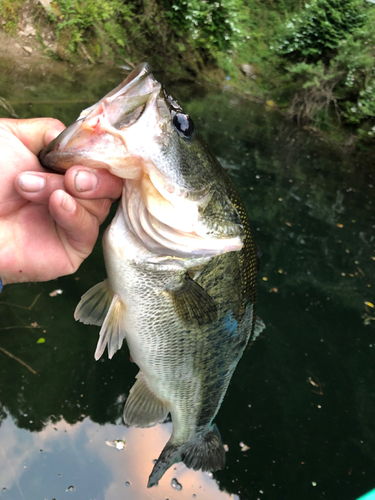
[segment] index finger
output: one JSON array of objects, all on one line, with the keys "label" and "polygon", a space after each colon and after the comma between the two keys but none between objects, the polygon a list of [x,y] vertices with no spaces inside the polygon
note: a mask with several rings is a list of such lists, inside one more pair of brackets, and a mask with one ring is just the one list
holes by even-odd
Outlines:
[{"label": "index finger", "polygon": [[74,197],[82,199],[93,199],[108,198],[112,201],[116,200],[121,196],[123,184],[123,180],[122,179],[111,174],[105,169],[92,169],[78,165],[67,170],[64,177],[65,186],[68,192]]},{"label": "index finger", "polygon": [[0,123],[4,126],[28,148],[33,154],[38,155],[39,152],[60,133],[65,129],[63,123],[56,119],[52,118],[35,118],[33,119],[2,119]]}]

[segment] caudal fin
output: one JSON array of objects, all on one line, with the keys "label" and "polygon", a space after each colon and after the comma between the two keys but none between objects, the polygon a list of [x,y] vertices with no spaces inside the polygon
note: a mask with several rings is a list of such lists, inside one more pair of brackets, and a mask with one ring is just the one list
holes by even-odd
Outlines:
[{"label": "caudal fin", "polygon": [[219,431],[215,423],[210,427],[208,427],[204,433],[196,435],[196,439],[192,440],[186,445],[182,456],[182,460],[186,466],[194,470],[213,471],[223,469],[225,464],[225,452]]},{"label": "caudal fin", "polygon": [[214,424],[200,432],[196,433],[190,441],[181,445],[177,445],[173,443],[173,436],[166,445],[154,466],[147,485],[148,488],[158,484],[158,482],[164,474],[172,465],[181,461],[185,463],[186,466],[195,470],[210,471],[215,471],[223,468],[225,464],[225,452],[217,426]]}]

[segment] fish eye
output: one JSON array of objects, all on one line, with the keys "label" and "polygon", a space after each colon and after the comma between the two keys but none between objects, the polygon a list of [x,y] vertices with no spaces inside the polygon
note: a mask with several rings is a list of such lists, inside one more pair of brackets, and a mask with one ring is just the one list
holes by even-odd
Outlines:
[{"label": "fish eye", "polygon": [[179,113],[175,113],[172,119],[173,124],[177,132],[181,137],[189,139],[193,138],[194,132],[194,125],[192,119],[187,114]]}]

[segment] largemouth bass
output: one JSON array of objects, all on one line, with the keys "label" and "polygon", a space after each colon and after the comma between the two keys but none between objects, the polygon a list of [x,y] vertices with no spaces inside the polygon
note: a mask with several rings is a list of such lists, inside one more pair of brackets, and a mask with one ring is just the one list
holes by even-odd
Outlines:
[{"label": "largemouth bass", "polygon": [[156,485],[166,470],[180,460],[193,470],[214,471],[224,467],[225,453],[218,429],[213,422],[221,404],[233,373],[248,343],[252,341],[265,325],[256,318],[256,293],[257,251],[244,207],[231,181],[209,149],[190,118],[154,77],[149,66],[144,64],[139,66],[115,89],[94,105],[83,111],[78,119],[40,153],[42,165],[61,171],[77,164],[106,169],[123,179],[123,192],[116,215],[104,234],[103,245],[107,279],[96,285],[83,296],[75,312],[75,318],[85,323],[101,325],[95,359],[99,359],[107,346],[110,359],[126,338],[132,359],[140,368],[126,402],[123,416],[126,426],[148,427],[164,421],[170,412],[174,431],[155,464],[147,486]]}]

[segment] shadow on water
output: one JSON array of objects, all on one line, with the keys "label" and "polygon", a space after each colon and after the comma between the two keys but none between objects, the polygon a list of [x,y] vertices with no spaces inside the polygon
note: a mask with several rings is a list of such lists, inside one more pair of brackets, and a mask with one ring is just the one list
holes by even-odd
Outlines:
[{"label": "shadow on water", "polygon": [[[0,497],[5,499],[36,498],[60,499],[70,494],[80,499],[182,499],[186,498],[209,499],[328,499],[353,500],[375,486],[375,308],[375,279],[375,170],[369,150],[348,156],[310,134],[282,121],[278,114],[234,96],[230,91],[216,92],[175,82],[168,90],[182,102],[224,166],[228,168],[246,204],[258,243],[263,252],[259,282],[259,314],[268,326],[259,340],[247,351],[237,369],[216,420],[228,450],[226,468],[212,476],[188,470],[181,464],[169,470],[156,489],[146,490],[147,477],[170,432],[170,423],[150,429],[126,429],[121,422],[123,404],[137,371],[125,347],[110,360],[93,361],[98,329],[73,322],[73,313],[81,295],[105,276],[100,244],[75,275],[44,283],[5,286],[0,302]],[[0,96],[8,100],[19,117],[54,116],[69,125],[83,108],[96,101],[123,79],[123,70],[98,67],[60,73],[45,71],[42,79],[37,69],[5,67],[0,82]],[[4,108],[0,108],[0,116],[9,116]]]}]

